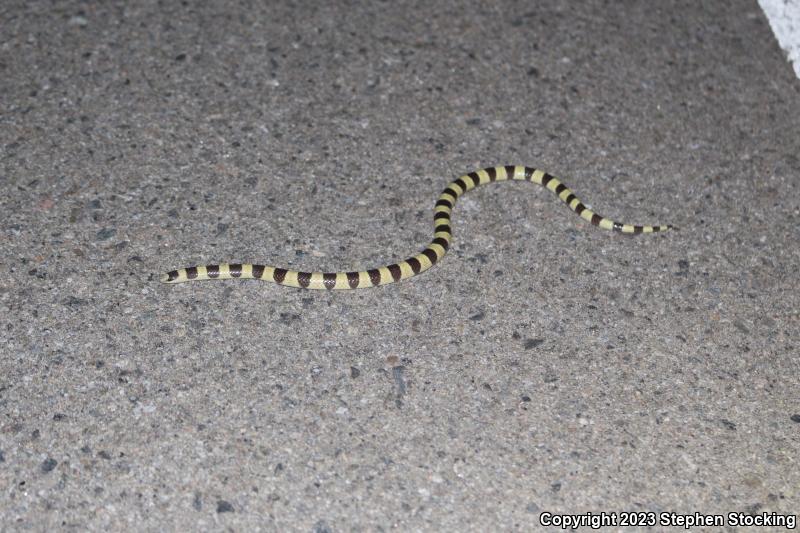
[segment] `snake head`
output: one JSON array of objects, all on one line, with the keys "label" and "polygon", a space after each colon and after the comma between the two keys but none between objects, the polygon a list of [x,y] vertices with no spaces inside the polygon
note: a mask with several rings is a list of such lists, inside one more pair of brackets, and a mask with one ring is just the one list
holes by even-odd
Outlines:
[{"label": "snake head", "polygon": [[165,283],[176,283],[179,276],[177,269],[169,272],[162,274],[160,278],[160,282]]}]

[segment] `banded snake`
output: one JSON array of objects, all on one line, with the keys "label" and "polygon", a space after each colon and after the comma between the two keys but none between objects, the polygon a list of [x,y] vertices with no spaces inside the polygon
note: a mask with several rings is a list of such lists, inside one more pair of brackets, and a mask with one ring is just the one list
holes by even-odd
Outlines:
[{"label": "banded snake", "polygon": [[309,289],[356,289],[388,284],[415,276],[427,270],[442,259],[447,252],[453,239],[450,223],[451,211],[457,200],[464,193],[482,185],[496,181],[517,180],[529,181],[542,186],[554,193],[571,209],[583,219],[600,228],[630,234],[663,232],[674,228],[670,225],[633,225],[620,223],[596,214],[582,203],[570,189],[553,176],[543,171],[523,166],[496,166],[468,173],[452,181],[439,196],[434,209],[434,239],[421,252],[403,261],[367,270],[346,272],[305,272],[265,265],[224,263],[173,270],[163,275],[159,281],[171,284],[197,280],[228,279],[256,279],[293,287]]}]

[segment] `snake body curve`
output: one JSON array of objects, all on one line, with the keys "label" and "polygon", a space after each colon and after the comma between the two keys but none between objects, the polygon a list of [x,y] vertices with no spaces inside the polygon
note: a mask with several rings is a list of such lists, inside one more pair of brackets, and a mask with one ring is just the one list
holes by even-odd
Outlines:
[{"label": "snake body curve", "polygon": [[546,188],[558,196],[566,205],[583,219],[600,228],[630,234],[663,232],[672,229],[671,225],[634,225],[619,223],[595,213],[584,205],[573,192],[557,179],[544,171],[522,166],[496,166],[468,173],[452,181],[439,196],[434,209],[434,238],[421,252],[403,261],[367,270],[347,272],[305,272],[265,265],[225,263],[177,269],[162,275],[161,282],[172,284],[189,281],[221,279],[256,279],[293,287],[309,289],[350,289],[367,288],[397,282],[417,275],[429,269],[443,258],[449,248],[453,238],[450,222],[451,211],[457,200],[464,193],[482,185],[497,181],[516,180],[530,181]]}]

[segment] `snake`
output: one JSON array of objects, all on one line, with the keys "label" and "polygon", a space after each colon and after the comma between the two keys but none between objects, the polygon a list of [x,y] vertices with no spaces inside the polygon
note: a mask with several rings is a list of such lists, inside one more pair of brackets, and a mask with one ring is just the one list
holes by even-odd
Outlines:
[{"label": "snake", "polygon": [[638,234],[664,232],[675,228],[671,225],[634,225],[616,222],[592,211],[564,184],[547,172],[525,166],[508,165],[485,168],[463,175],[449,183],[437,199],[434,209],[434,236],[430,243],[419,253],[402,261],[366,270],[331,272],[307,272],[266,265],[242,263],[225,263],[196,266],[169,271],[161,276],[160,281],[169,284],[205,280],[253,279],[277,283],[281,285],[305,289],[344,290],[375,287],[401,281],[421,274],[442,260],[453,242],[453,233],[451,227],[451,212],[459,197],[470,190],[489,183],[511,180],[532,182],[549,190],[581,218],[602,229],[628,234]]}]

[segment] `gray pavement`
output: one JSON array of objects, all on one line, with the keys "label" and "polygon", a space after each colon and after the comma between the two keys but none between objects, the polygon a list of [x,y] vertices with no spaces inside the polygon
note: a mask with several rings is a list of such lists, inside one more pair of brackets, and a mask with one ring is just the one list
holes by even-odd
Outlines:
[{"label": "gray pavement", "polygon": [[[797,513],[800,508],[800,249],[800,88],[754,0],[703,2],[266,2],[3,2],[0,12],[0,515],[1,531],[363,531],[538,530],[541,513]],[[224,261],[251,261],[310,270],[360,269],[404,258],[429,242],[433,203],[446,182],[465,172],[496,164],[523,164],[548,169],[603,215],[634,223],[672,223],[682,231],[634,238],[602,231],[582,221],[547,192],[523,182],[487,186],[464,197],[454,211],[455,245],[442,263],[418,278],[382,288],[338,293],[302,291],[249,280],[162,286],[157,276],[171,268]]]}]

